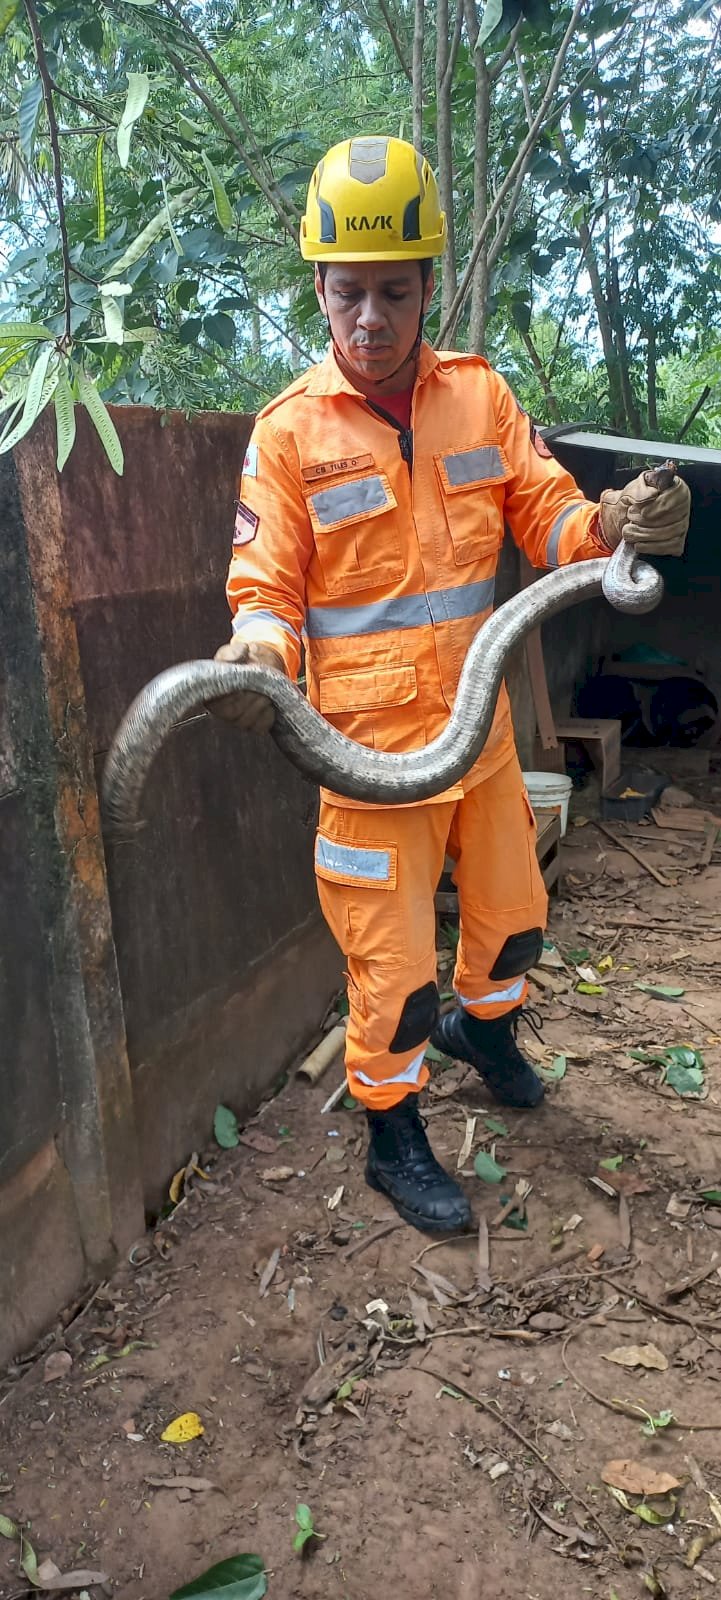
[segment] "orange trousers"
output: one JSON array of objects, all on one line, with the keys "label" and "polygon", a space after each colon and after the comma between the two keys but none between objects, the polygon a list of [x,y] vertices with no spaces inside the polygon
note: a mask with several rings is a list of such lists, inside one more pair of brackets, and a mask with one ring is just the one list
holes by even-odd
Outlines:
[{"label": "orange trousers", "polygon": [[[455,862],[453,878],[459,894],[461,928],[453,986],[462,1005],[476,1017],[494,1018],[522,1004],[528,990],[524,974],[493,980],[491,973],[509,936],[545,927],[547,899],[535,852],[536,827],[516,757],[458,800],[400,808],[350,808],[322,802],[316,845],[315,864],[321,906],[326,920],[348,962],[349,1015],[345,1063],[351,1094],[371,1110],[386,1110],[426,1084],[429,1074],[424,1058],[430,1029],[419,1039],[417,1023],[423,1032],[423,1008],[436,980],[436,934],[434,897],[447,855]],[[408,1035],[406,1001],[420,995],[408,1049],[402,1047]]]}]

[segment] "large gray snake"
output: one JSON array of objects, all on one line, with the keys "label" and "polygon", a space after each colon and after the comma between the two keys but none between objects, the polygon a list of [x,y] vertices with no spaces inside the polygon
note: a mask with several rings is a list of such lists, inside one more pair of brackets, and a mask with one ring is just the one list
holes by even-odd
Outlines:
[{"label": "large gray snake", "polygon": [[480,628],[466,655],[451,716],[441,734],[425,747],[402,753],[388,753],[361,745],[338,732],[310,704],[298,688],[280,673],[254,665],[237,665],[207,660],[186,661],[161,673],[142,690],[128,710],[109,749],[103,780],[104,815],[109,829],[124,831],[138,826],[141,799],[148,772],[161,747],[179,721],[206,709],[211,700],[243,690],[267,696],[276,708],[272,736],[279,747],[303,774],[342,796],[371,803],[403,805],[437,795],[461,779],[477,759],[489,734],[508,653],[531,631],[568,606],[602,593],[616,609],[638,615],[654,608],[663,596],[663,580],[653,566],[637,558],[631,546],[623,542],[610,558],[591,559],[553,571],[506,601]]}]

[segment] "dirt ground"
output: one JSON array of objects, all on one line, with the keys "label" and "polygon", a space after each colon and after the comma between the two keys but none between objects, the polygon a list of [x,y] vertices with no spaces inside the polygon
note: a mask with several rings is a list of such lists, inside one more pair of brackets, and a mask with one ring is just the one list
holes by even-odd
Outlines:
[{"label": "dirt ground", "polygon": [[[699,865],[706,835],[646,825],[618,832],[668,881],[662,884],[584,819],[582,793],[564,850],[564,889],[552,909],[550,935],[560,956],[547,951],[532,996],[543,1018],[543,1045],[526,1029],[521,1040],[547,1066],[564,1056],[566,1069],[535,1113],[499,1111],[472,1071],[438,1062],[426,1106],[434,1149],[454,1170],[466,1140],[462,1169],[479,1232],[436,1246],[400,1222],[363,1181],[364,1121],[358,1109],[320,1114],[338,1070],[312,1088],[292,1078],[228,1152],[211,1143],[187,1178],[185,1196],[109,1283],[68,1313],[38,1349],[14,1364],[0,1387],[0,1512],[23,1526],[39,1557],[108,1575],[90,1594],[160,1600],[219,1560],[246,1550],[265,1559],[270,1600],[376,1600],[556,1600],[560,1585],[595,1600],[631,1600],[641,1595],[700,1600],[721,1577],[721,1399],[721,1211],[700,1194],[721,1183],[721,852]],[[681,1044],[701,1049],[705,1066],[704,1098],[687,1098],[662,1083],[660,1066],[629,1056]],[[680,1481],[661,1501],[628,1491],[626,1510],[601,1481],[607,1462],[627,1459]],[[0,1598],[27,1593],[13,1538],[0,1539]],[[188,1410],[199,1413],[205,1432],[184,1446],[160,1441],[167,1424]],[[528,1183],[525,1232],[495,1220],[520,1179]],[[299,1555],[293,1549],[296,1504],[309,1505],[318,1534]],[[721,811],[721,776],[683,783],[711,811]],[[651,1344],[654,1369],[611,1363],[612,1351]],[[480,1180],[473,1166],[483,1149],[507,1170],[497,1186]],[[684,990],[673,998],[648,995],[638,983]],[[441,976],[446,989],[451,950],[441,947]],[[633,1510],[652,1507],[652,1526]]]}]

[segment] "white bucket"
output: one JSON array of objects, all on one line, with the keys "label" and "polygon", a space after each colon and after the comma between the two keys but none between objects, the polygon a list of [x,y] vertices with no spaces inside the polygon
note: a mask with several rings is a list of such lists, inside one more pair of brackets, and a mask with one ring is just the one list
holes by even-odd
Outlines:
[{"label": "white bucket", "polygon": [[523,777],[534,813],[542,811],[552,811],[560,815],[561,835],[565,836],[567,828],[569,805],[572,788],[572,781],[569,777],[553,772],[537,771],[539,772],[524,772]]}]

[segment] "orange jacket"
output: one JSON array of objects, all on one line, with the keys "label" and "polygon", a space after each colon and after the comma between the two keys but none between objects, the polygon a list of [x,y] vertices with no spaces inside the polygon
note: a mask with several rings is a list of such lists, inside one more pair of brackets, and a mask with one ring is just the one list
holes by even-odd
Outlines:
[{"label": "orange jacket", "polygon": [[[610,553],[597,532],[598,506],[585,500],[568,472],[534,448],[529,421],[503,379],[480,357],[432,350],[422,345],[412,407],[413,470],[401,456],[398,431],[374,412],[340,372],[332,352],[260,411],[245,458],[227,592],[236,630],[279,651],[292,678],[297,677],[304,642],[309,699],[337,729],[367,746],[394,751],[414,749],[436,737],[448,719],[468,646],[493,607],[494,581],[505,522],[533,565],[547,567]],[[466,780],[435,799],[451,799],[500,768],[514,750],[509,705],[504,686],[486,747]]]}]

